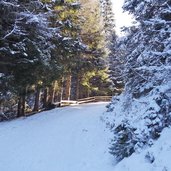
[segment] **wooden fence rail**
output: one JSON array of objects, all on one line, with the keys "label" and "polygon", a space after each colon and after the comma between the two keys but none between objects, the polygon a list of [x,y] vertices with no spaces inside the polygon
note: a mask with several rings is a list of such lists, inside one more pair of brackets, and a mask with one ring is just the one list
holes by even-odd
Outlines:
[{"label": "wooden fence rail", "polygon": [[112,97],[113,96],[92,96],[94,97],[89,97],[76,100],[78,101],[66,100],[61,100],[60,105],[61,106],[65,106],[75,104],[80,104],[94,102],[107,101],[111,101]]},{"label": "wooden fence rail", "polygon": [[[54,103],[51,105],[53,105],[51,109],[57,107],[61,107],[73,105],[86,103],[95,102],[111,101],[112,97],[113,96],[95,96],[93,97],[89,97],[76,100],[78,101],[70,100],[62,100],[59,102]],[[25,116],[30,116],[45,110],[48,110],[46,109],[42,109],[39,111],[26,113]]]},{"label": "wooden fence rail", "polygon": [[95,96],[95,101],[98,101],[96,102],[101,101],[111,101],[112,97],[113,96]]},{"label": "wooden fence rail", "polygon": [[95,101],[95,97],[87,97],[89,98],[78,99],[77,102],[78,104],[87,103],[94,102]]}]

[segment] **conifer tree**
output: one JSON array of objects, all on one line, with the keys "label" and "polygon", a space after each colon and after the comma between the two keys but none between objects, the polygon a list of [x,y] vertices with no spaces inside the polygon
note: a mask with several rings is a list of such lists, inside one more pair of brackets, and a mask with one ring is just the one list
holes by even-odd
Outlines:
[{"label": "conifer tree", "polygon": [[[124,92],[121,97],[116,97],[114,101],[115,106],[119,105],[125,117],[120,123],[119,126],[112,128],[115,137],[114,142],[111,148],[111,153],[115,155],[120,160],[130,155],[138,149],[151,144],[151,139],[156,140],[160,135],[163,129],[171,124],[170,111],[171,113],[170,88],[171,81],[170,68],[170,26],[170,18],[171,14],[170,5],[171,5],[169,0],[163,1],[152,1],[126,0],[123,8],[133,14],[138,24],[126,29],[127,34],[121,41],[125,51],[124,53],[118,54],[123,60],[125,65],[123,75],[125,86]],[[143,123],[141,125],[136,124],[136,128],[134,123]],[[125,154],[125,150],[130,153]],[[119,51],[121,52],[122,48],[120,47]],[[123,147],[123,139],[125,144]],[[141,106],[140,109],[136,106]]]},{"label": "conifer tree", "polygon": [[122,68],[120,67],[122,62],[121,63],[122,59],[117,55],[118,51],[118,44],[115,42],[119,41],[117,40],[117,36],[115,32],[115,25],[114,12],[112,6],[113,5],[111,0],[101,0],[101,9],[103,18],[103,22],[105,34],[106,40],[106,45],[107,51],[109,70],[108,72],[113,83],[113,92],[114,94],[122,92],[123,86],[123,80],[121,77],[121,72]]}]

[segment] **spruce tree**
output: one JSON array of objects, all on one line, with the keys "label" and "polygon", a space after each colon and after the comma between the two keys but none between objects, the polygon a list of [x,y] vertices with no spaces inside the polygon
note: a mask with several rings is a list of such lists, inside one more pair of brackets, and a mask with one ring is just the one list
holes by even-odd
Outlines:
[{"label": "spruce tree", "polygon": [[[124,61],[125,66],[124,69],[123,76],[125,84],[125,90],[121,97],[117,97],[112,101],[115,106],[119,105],[126,119],[121,122],[119,126],[121,130],[117,131],[117,127],[113,127],[112,130],[114,131],[115,139],[116,140],[110,149],[112,150],[111,152],[117,156],[119,160],[127,156],[122,149],[126,151],[131,149],[130,155],[139,148],[141,148],[147,145],[151,145],[151,139],[157,139],[160,135],[163,129],[171,124],[170,111],[171,113],[170,88],[171,79],[170,70],[170,33],[170,18],[171,14],[170,7],[170,1],[144,1],[134,0],[130,1],[126,0],[125,2],[124,9],[128,11],[134,15],[137,22],[136,25],[126,29],[127,35],[120,41],[125,50],[125,52],[119,55]],[[124,148],[119,140],[123,140],[125,133],[125,129],[120,126],[128,124],[129,128],[134,128],[135,132],[131,129],[126,133],[127,136],[131,135],[128,139],[124,139]],[[140,110],[137,106],[142,107]],[[142,123],[139,125],[135,123]],[[119,49],[121,52],[122,48]]]},{"label": "spruce tree", "polygon": [[101,9],[103,20],[103,24],[105,33],[107,53],[108,59],[108,66],[109,70],[108,72],[113,83],[113,94],[119,93],[122,92],[123,86],[123,79],[121,76],[121,67],[120,69],[122,58],[118,57],[117,53],[119,52],[118,49],[117,45],[118,46],[116,42],[118,41],[117,38],[117,36],[115,32],[115,25],[114,12],[112,7],[113,5],[111,0],[101,0]]}]

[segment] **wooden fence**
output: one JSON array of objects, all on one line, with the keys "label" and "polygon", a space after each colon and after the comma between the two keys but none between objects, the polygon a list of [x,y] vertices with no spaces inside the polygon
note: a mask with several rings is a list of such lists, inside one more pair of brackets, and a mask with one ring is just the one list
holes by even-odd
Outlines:
[{"label": "wooden fence", "polygon": [[89,97],[76,100],[78,101],[66,100],[61,100],[60,105],[61,106],[65,106],[77,104],[81,104],[85,103],[96,102],[107,101],[111,101],[112,97],[113,96],[92,96],[94,97]]},{"label": "wooden fence", "polygon": [[[52,106],[51,110],[52,109],[56,107],[63,107],[72,105],[76,105],[86,103],[97,102],[101,102],[106,101],[104,102],[111,101],[112,97],[113,96],[95,96],[93,97],[89,97],[76,100],[78,101],[68,100],[62,100],[59,102],[53,103]],[[29,112],[24,115],[26,116],[30,116],[45,110],[47,109],[41,109],[41,110],[34,112]]]}]

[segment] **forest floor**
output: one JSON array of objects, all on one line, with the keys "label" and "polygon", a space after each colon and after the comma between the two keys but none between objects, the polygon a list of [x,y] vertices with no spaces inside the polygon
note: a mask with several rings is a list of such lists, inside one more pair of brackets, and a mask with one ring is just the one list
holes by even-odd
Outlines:
[{"label": "forest floor", "polygon": [[113,158],[108,152],[110,132],[105,127],[105,123],[100,119],[102,115],[106,110],[105,106],[108,103],[95,103],[93,104],[87,104],[62,108],[58,108],[50,111],[46,111],[30,117],[17,119],[9,122],[0,123],[0,171],[13,171],[11,170],[20,171],[113,171],[114,167]]}]

